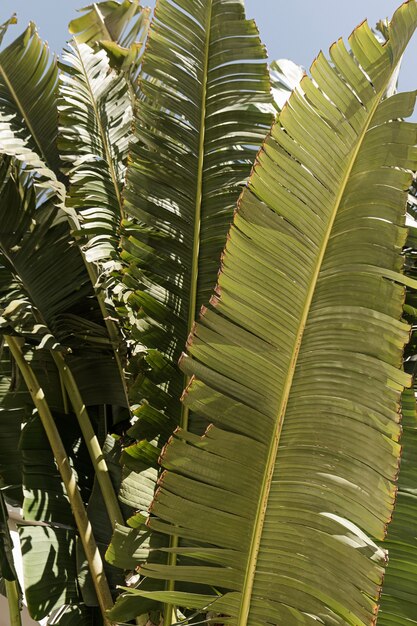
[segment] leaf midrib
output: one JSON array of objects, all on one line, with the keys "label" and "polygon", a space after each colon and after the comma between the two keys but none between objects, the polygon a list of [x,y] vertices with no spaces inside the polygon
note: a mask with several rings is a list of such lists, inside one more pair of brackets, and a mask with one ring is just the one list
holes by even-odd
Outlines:
[{"label": "leaf midrib", "polygon": [[[275,430],[271,439],[261,492],[258,504],[256,517],[249,554],[248,564],[242,590],[242,598],[236,626],[247,626],[256,571],[256,567],[273,475],[279,450],[279,446],[287,405],[291,391],[294,375],[303,337],[311,306],[327,247],[340,206],[355,163],[367,132],[377,109],[389,83],[392,73],[390,72],[386,82],[376,97],[356,146],[341,182],[340,189],[335,201],[333,213],[329,221],[329,225],[325,234],[304,306],[302,316],[294,344],[293,354],[290,363],[288,375],[286,379],[281,402],[278,411]],[[290,99],[285,106],[292,104]]]},{"label": "leaf midrib", "polygon": [[[213,0],[210,0],[208,11],[205,48],[204,53],[203,78],[202,89],[199,144],[195,205],[194,220],[192,263],[191,267],[190,292],[187,327],[187,338],[191,332],[195,321],[198,290],[199,258],[200,253],[201,213],[203,198],[203,176],[205,156],[205,146],[206,124],[208,71],[209,66],[211,35],[211,26],[213,6]],[[189,409],[182,403],[180,424],[183,429],[188,429],[188,423]],[[189,384],[189,377],[186,377],[185,386]]]},{"label": "leaf midrib", "polygon": [[[204,54],[203,76],[201,105],[200,128],[196,190],[194,222],[192,264],[190,285],[191,285],[187,326],[187,337],[192,329],[195,319],[198,289],[198,279],[200,244],[201,220],[201,212],[203,197],[203,175],[205,155],[205,145],[207,98],[208,70],[209,66],[211,34],[211,27],[213,7],[213,0],[210,0],[207,18],[206,38]],[[189,413],[189,409],[182,402],[181,409],[180,425],[182,429],[188,429]],[[172,622],[172,605],[167,605],[164,619],[164,626],[169,626]],[[168,565],[175,566],[177,560],[176,553],[171,553],[168,559]],[[179,544],[178,537],[173,536],[170,542],[170,548],[176,548]],[[175,587],[175,580],[168,581],[167,591],[174,591]],[[188,384],[190,379],[186,376],[185,381],[185,388]]]}]

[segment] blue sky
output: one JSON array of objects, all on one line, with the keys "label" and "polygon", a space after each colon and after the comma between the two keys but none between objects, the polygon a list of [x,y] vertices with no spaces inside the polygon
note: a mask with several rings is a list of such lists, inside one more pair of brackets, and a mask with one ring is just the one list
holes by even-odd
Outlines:
[{"label": "blue sky", "polygon": [[[379,18],[390,17],[400,3],[400,0],[350,0],[346,2],[334,0],[246,0],[247,15],[256,19],[271,59],[289,58],[305,67],[309,66],[320,49],[326,51],[331,43],[340,36],[347,37],[353,28],[366,17],[373,26]],[[36,22],[41,36],[48,41],[54,51],[59,52],[67,38],[67,22],[76,15],[76,9],[88,4],[90,0],[0,0],[0,21],[5,21],[15,10],[18,14],[19,24],[9,30],[16,35],[32,20]],[[415,35],[404,60],[400,86],[404,90],[411,90],[417,88],[417,38]],[[151,0],[143,4],[153,5],[155,0]]]}]

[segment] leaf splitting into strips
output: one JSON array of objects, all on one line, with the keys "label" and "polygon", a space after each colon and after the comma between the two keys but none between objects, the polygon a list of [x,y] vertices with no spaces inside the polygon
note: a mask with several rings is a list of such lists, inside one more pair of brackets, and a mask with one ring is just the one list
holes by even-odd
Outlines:
[{"label": "leaf splitting into strips", "polygon": [[33,177],[32,172],[4,157],[0,167],[0,200],[4,209],[0,215],[0,288],[2,303],[0,325],[4,331],[25,337],[39,349],[58,349],[67,353],[66,360],[74,375],[86,406],[102,403],[105,395],[109,404],[124,405],[124,394],[122,386],[117,383],[118,377],[111,347],[101,320],[101,314],[96,302],[92,297],[93,289],[81,255],[70,234],[67,217],[60,207],[61,198],[56,196],[53,186],[49,185],[43,187],[43,181]]},{"label": "leaf splitting into strips", "polygon": [[[151,509],[149,528],[179,538],[181,547],[175,551],[195,562],[173,566],[147,563],[139,573],[161,581],[172,580],[223,588],[219,601],[213,594],[211,610],[227,616],[225,622],[239,626],[323,624],[363,626],[375,623],[386,555],[373,541],[384,537],[394,504],[400,449],[400,397],[412,380],[400,369],[410,327],[401,321],[404,286],[416,283],[402,274],[406,194],[416,162],[417,125],[398,121],[394,103],[415,102],[415,94],[384,99],[386,88],[417,23],[417,3],[413,0],[400,6],[389,27],[389,41],[381,46],[365,21],[349,36],[350,53],[341,39],[330,48],[331,63],[321,53],[288,102],[260,152],[247,189],[242,194],[226,246],[216,292],[189,339],[189,356],[182,359],[183,372],[193,377],[183,401],[190,409],[214,421],[201,438],[180,428],[162,453],[165,470]],[[158,591],[154,596],[137,589],[133,595],[147,597],[202,610],[207,606],[207,596]],[[118,616],[132,597],[125,594],[111,615]]]},{"label": "leaf splitting into strips", "polygon": [[136,42],[143,27],[144,18],[148,16],[148,10],[144,11],[138,0],[125,0],[118,2],[111,0],[104,1],[92,4],[80,10],[84,13],[81,17],[72,20],[69,25],[69,31],[74,37],[78,44],[86,44],[92,48],[98,45],[103,41],[111,41],[127,48]]},{"label": "leaf splitting into strips", "polygon": [[17,20],[16,13],[12,13],[14,14],[7,21],[0,25],[0,44],[2,43],[4,36],[5,36],[9,26],[17,23]]}]

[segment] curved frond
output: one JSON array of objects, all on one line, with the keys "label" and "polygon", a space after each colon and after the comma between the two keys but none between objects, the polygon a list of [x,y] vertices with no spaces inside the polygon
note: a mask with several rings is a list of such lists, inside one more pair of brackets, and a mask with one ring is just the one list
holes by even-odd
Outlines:
[{"label": "curved frond", "polygon": [[137,0],[124,0],[120,3],[112,0],[107,0],[89,6],[83,9],[84,15],[72,21],[69,26],[69,30],[74,36],[75,41],[79,44],[87,44],[96,51],[100,48],[104,49],[108,55],[111,66],[125,75],[128,80],[132,102],[138,94],[138,79],[143,51],[149,27],[150,8],[142,8]]},{"label": "curved frond", "polygon": [[1,308],[0,325],[2,332],[20,335],[37,348],[56,349],[67,351],[67,360],[79,385],[86,405],[102,403],[104,398],[103,393],[108,394],[106,401],[111,404],[124,405],[124,392],[113,357],[112,349],[83,259],[70,234],[67,217],[60,205],[62,199],[58,198],[47,180],[43,180],[10,159],[3,158],[0,169],[1,182],[0,201],[3,209],[0,213],[0,280]]},{"label": "curved frond", "polygon": [[[373,540],[383,538],[394,507],[400,450],[400,403],[402,390],[412,379],[401,370],[403,349],[409,335],[409,326],[401,320],[405,284],[416,284],[402,273],[406,196],[416,162],[417,125],[397,120],[412,113],[416,94],[383,97],[407,42],[417,26],[417,3],[413,0],[398,9],[389,27],[389,42],[380,45],[365,21],[349,36],[350,52],[340,38],[330,49],[331,62],[321,53],[281,113],[257,159],[249,184],[240,199],[223,257],[217,288],[188,342],[188,356],[182,358],[182,370],[193,379],[183,399],[186,407],[212,422],[201,438],[181,427],[163,451],[161,462],[165,468],[148,522],[149,529],[179,538],[171,550],[188,563],[162,565],[149,562],[140,569],[141,575],[160,580],[200,584],[201,593],[143,592],[139,589],[124,597],[110,615],[117,620],[123,613],[123,602],[144,596],[218,615],[216,621],[241,626],[318,624],[364,626],[374,623],[387,555]],[[208,585],[222,593],[205,593]]]},{"label": "curved frond", "polygon": [[9,26],[17,23],[16,13],[14,13],[7,21],[0,25],[0,44],[1,44]]},{"label": "curved frond", "polygon": [[125,217],[122,236],[123,285],[120,289],[121,311],[134,353],[131,357],[129,393],[137,420],[128,435],[139,441],[126,447],[123,456],[126,475],[121,488],[121,499],[130,499],[140,512],[146,509],[152,498],[158,474],[156,461],[159,449],[178,422],[185,424],[188,419],[187,409],[181,410],[179,399],[185,378],[177,367],[177,361],[198,310],[215,283],[220,255],[232,217],[235,202],[250,172],[254,157],[273,120],[273,108],[264,50],[254,21],[246,19],[242,2],[212,0],[179,2],[160,0],[157,4],[143,60],[140,88],[141,95],[136,109],[135,138],[132,144],[124,200]]},{"label": "curved frond", "polygon": [[17,137],[23,139],[32,152],[36,152],[47,166],[57,174],[60,167],[60,161],[56,144],[58,125],[57,97],[58,72],[56,59],[51,57],[47,44],[39,38],[35,25],[31,23],[25,32],[6,48],[0,52],[0,109],[3,115],[8,117],[13,131]]}]

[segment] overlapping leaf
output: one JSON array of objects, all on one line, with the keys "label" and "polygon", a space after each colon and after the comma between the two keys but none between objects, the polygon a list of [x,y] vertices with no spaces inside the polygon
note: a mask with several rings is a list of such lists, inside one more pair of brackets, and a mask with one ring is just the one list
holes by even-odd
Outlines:
[{"label": "overlapping leaf", "polygon": [[29,526],[25,525],[20,527],[19,532],[22,548],[23,566],[26,600],[30,614],[34,619],[39,620],[47,616],[55,609],[66,603],[76,603],[80,601],[76,580],[75,541],[75,532],[63,528],[40,526]]},{"label": "overlapping leaf", "polygon": [[288,59],[281,59],[272,62],[270,65],[270,74],[271,78],[272,92],[277,109],[280,111],[287,101],[293,89],[297,87],[304,75],[304,69]]},{"label": "overlapping leaf", "polygon": [[[157,5],[144,56],[140,86],[141,96],[137,107],[135,139],[132,145],[125,194],[123,236],[124,287],[121,291],[121,311],[132,346],[130,396],[137,420],[127,435],[139,441],[126,448],[122,459],[126,475],[121,488],[120,498],[135,505],[140,513],[146,511],[153,494],[157,473],[158,441],[163,443],[179,421],[187,422],[186,410],[182,416],[179,400],[184,380],[176,363],[198,310],[215,282],[220,256],[237,197],[250,171],[254,156],[273,119],[273,109],[264,48],[261,44],[255,22],[246,19],[242,2],[212,0],[176,2],[160,0]],[[115,558],[125,561],[132,557],[124,554]]]},{"label": "overlapping leaf", "polygon": [[[405,47],[417,24],[417,3],[413,0],[398,9],[389,27],[389,41],[382,46],[365,21],[349,36],[350,52],[341,39],[330,48],[330,62],[321,53],[281,113],[259,154],[248,188],[241,197],[227,243],[216,291],[189,341],[189,356],[182,360],[183,370],[194,377],[183,400],[187,408],[214,422],[202,437],[180,428],[163,452],[162,463],[168,471],[162,476],[148,524],[150,528],[181,540],[170,551],[194,562],[186,565],[145,564],[140,574],[160,580],[161,591],[153,594],[137,590],[122,598],[111,616],[124,620],[125,608],[146,597],[218,614],[216,621],[242,626],[318,624],[363,625],[374,623],[386,557],[373,539],[383,539],[393,508],[400,450],[400,393],[412,380],[401,369],[403,348],[408,338],[409,326],[401,321],[404,286],[413,282],[402,274],[406,196],[416,162],[417,125],[399,121],[414,110],[415,93],[383,97]],[[166,580],[198,583],[222,589],[221,595],[162,591]]]},{"label": "overlapping leaf", "polygon": [[389,560],[381,598],[381,606],[378,618],[378,626],[409,626],[417,623],[417,523],[416,519],[417,503],[417,421],[416,402],[413,389],[404,391],[402,402],[403,428],[402,445],[403,449],[398,488],[397,500],[392,521],[388,530],[388,534],[383,546],[389,553]]}]

